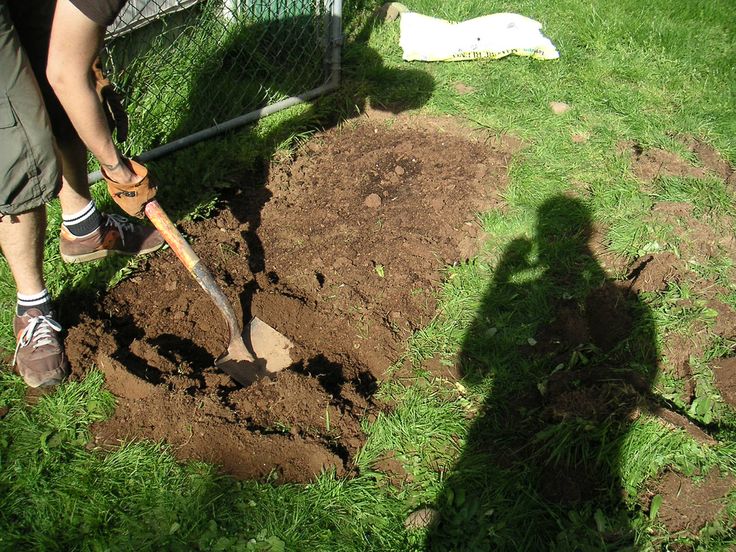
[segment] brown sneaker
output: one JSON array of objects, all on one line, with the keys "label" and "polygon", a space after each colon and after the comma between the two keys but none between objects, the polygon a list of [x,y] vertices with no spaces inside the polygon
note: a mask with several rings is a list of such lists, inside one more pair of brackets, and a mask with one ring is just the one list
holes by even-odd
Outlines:
[{"label": "brown sneaker", "polygon": [[44,315],[39,309],[30,309],[21,316],[15,316],[13,324],[17,342],[13,364],[28,386],[35,388],[52,386],[61,382],[68,372],[68,364],[59,337],[61,326],[49,315]]},{"label": "brown sneaker", "polygon": [[158,249],[164,244],[164,240],[156,229],[132,223],[120,216],[102,213],[103,222],[99,228],[87,236],[81,237],[73,236],[62,223],[61,230],[60,247],[62,259],[68,263],[77,263],[98,259],[115,254],[134,255],[149,253]]}]

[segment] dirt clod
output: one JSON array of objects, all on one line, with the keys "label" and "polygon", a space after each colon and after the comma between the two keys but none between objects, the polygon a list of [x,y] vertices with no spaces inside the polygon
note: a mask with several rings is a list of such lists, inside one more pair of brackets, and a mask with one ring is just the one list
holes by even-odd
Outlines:
[{"label": "dirt clod", "polygon": [[670,533],[685,532],[695,536],[705,524],[718,518],[724,507],[725,497],[733,488],[736,483],[736,479],[732,475],[724,476],[716,470],[711,470],[703,480],[698,481],[673,471],[668,471],[657,481],[651,485],[649,490],[644,497],[645,507],[649,508],[654,497],[658,495],[662,495],[662,502],[657,514],[657,520],[665,525]]},{"label": "dirt clod", "polygon": [[548,104],[550,108],[554,114],[559,115],[569,111],[570,107],[567,103],[562,102],[558,101],[553,101]]},{"label": "dirt clod", "polygon": [[736,408],[736,357],[731,357],[720,360],[716,362],[713,370],[714,374],[715,382],[724,400],[733,407]]},{"label": "dirt clod", "polygon": [[373,194],[368,195],[364,201],[364,205],[369,208],[377,208],[381,206],[382,202],[381,196],[375,193],[371,193]]}]

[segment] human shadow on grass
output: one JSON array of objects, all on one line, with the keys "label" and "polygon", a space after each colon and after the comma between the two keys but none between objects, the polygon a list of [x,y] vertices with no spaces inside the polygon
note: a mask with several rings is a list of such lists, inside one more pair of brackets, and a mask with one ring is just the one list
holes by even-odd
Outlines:
[{"label": "human shadow on grass", "polygon": [[440,518],[428,535],[428,550],[617,550],[632,545],[633,538],[622,485],[622,446],[631,424],[649,393],[656,369],[657,352],[651,311],[628,288],[608,279],[588,245],[591,235],[591,213],[582,201],[562,194],[546,201],[537,210],[536,234],[532,240],[522,237],[511,242],[503,254],[462,345],[461,360],[464,384],[491,389],[470,428],[463,452],[450,473],[437,502]]}]

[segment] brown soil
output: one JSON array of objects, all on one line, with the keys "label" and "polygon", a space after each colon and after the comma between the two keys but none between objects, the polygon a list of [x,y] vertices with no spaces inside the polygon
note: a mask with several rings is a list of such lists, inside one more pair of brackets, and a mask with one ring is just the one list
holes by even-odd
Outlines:
[{"label": "brown soil", "polygon": [[725,497],[736,485],[736,478],[730,475],[724,476],[716,470],[712,470],[703,480],[697,482],[690,478],[669,470],[657,481],[652,484],[647,492],[642,498],[645,509],[649,509],[653,498],[658,495],[662,495],[662,502],[657,514],[656,520],[664,524],[670,534],[677,534],[696,535],[706,524],[719,518],[724,507]]},{"label": "brown soil", "polygon": [[736,408],[736,357],[729,357],[731,358],[722,359],[717,362],[714,367],[714,374],[715,382],[720,391],[723,398],[732,407]]},{"label": "brown soil", "polygon": [[710,213],[697,216],[693,214],[691,205],[675,202],[657,202],[653,207],[647,220],[656,225],[670,228],[673,241],[680,253],[680,258],[686,261],[694,260],[706,265],[711,257],[725,256],[736,259],[736,239],[733,234],[734,220],[731,216],[720,216],[714,213]]},{"label": "brown soil", "polygon": [[[707,266],[715,260],[720,263],[722,259],[736,260],[736,238],[733,233],[734,217],[716,212],[696,213],[690,203],[661,201],[654,204],[646,219],[650,224],[665,229],[668,241],[664,246],[678,251],[677,255],[671,252],[647,255],[632,262],[627,270],[631,290],[635,292],[662,292],[672,284],[684,284],[693,292],[696,299],[717,314],[713,322],[703,318],[692,322],[686,333],[669,333],[664,335],[661,368],[682,380],[684,390],[682,398],[687,404],[695,398],[696,388],[689,358],[702,356],[716,335],[731,341],[736,335],[736,311],[723,301],[731,292],[690,270],[691,265]],[[734,169],[716,150],[701,141],[688,137],[680,137],[679,141],[697,161],[697,166],[674,153],[658,149],[645,150],[635,143],[619,143],[619,152],[631,156],[633,174],[647,185],[662,176],[700,178],[721,178],[727,186],[736,180]],[[731,386],[725,370],[715,367],[721,378],[715,381],[725,398]],[[681,300],[673,308],[693,308],[692,300]],[[736,278],[736,272],[731,268],[729,277]]]},{"label": "brown soil", "polygon": [[385,477],[385,481],[390,484],[398,487],[407,482],[412,480],[412,476],[405,470],[402,463],[393,456],[393,452],[388,454],[374,462],[372,468],[377,471],[383,473]]},{"label": "brown soil", "polygon": [[139,273],[112,289],[99,303],[87,309],[70,328],[65,344],[76,377],[94,365],[105,373],[107,386],[119,399],[114,417],[92,428],[100,445],[141,438],[167,441],[180,458],[214,461],[227,473],[246,478],[276,477],[280,481],[307,481],[326,468],[349,474],[354,455],[365,440],[360,424],[383,407],[371,398],[378,380],[402,352],[407,335],[430,320],[436,308],[434,296],[443,265],[474,256],[482,236],[473,216],[498,204],[506,183],[507,164],[517,144],[510,140],[485,141],[447,119],[370,118],[319,134],[292,158],[272,165],[257,185],[247,174],[241,187],[222,202],[221,209],[211,220],[180,225],[193,246],[244,320],[256,315],[294,341],[293,366],[276,377],[242,389],[211,365],[227,346],[227,329],[219,313],[169,250],[147,260]]},{"label": "brown soil", "polygon": [[661,176],[704,178],[710,174],[720,178],[727,182],[731,182],[734,177],[734,169],[717,151],[707,144],[689,137],[684,137],[679,140],[699,161],[701,166],[695,166],[675,153],[657,148],[645,150],[633,142],[626,142],[619,144],[619,151],[630,153],[632,160],[632,169],[637,178],[645,182],[650,182]]},{"label": "brown soil", "polygon": [[670,282],[677,282],[682,270],[682,264],[676,256],[670,252],[666,252],[656,255],[648,255],[642,258],[637,259],[632,265],[628,278],[631,283],[631,290],[637,292],[645,292],[664,291]]}]

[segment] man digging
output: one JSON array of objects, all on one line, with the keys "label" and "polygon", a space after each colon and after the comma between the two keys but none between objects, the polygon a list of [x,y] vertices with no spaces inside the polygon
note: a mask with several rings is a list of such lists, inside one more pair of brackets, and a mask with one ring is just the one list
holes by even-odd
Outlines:
[{"label": "man digging", "polygon": [[118,140],[124,140],[127,126],[122,108],[110,94],[111,88],[92,67],[101,48],[106,26],[114,20],[125,2],[117,0],[0,0],[0,246],[11,270],[17,288],[17,307],[13,325],[17,341],[13,364],[28,386],[40,387],[58,384],[69,371],[60,336],[61,326],[55,321],[51,301],[43,276],[43,250],[46,225],[46,203],[58,195],[62,212],[60,248],[63,261],[72,263],[97,259],[113,254],[137,255],[151,252],[163,246],[164,240],[154,228],[131,224],[125,217],[98,212],[91,196],[86,174],[86,151],[90,151],[99,162],[113,199],[130,215],[141,216],[144,204],[155,196],[155,188],[150,185],[145,168],[121,156],[113,141],[108,120],[117,122]]}]

